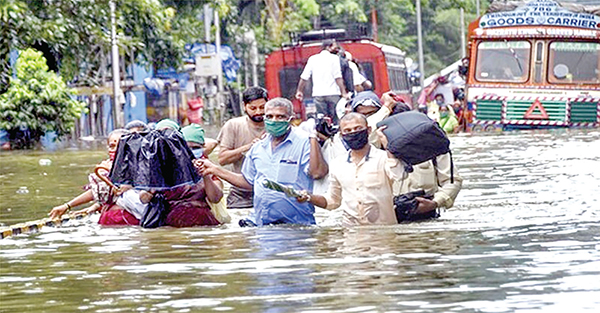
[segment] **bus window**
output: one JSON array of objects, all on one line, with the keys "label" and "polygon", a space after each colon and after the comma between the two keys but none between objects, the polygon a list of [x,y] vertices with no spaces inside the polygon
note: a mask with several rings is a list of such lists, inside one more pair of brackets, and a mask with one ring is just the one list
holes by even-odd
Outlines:
[{"label": "bus window", "polygon": [[477,58],[475,78],[480,81],[524,82],[528,81],[531,45],[528,41],[485,41],[480,43],[477,48]]},{"label": "bus window", "polygon": [[375,86],[376,82],[374,78],[373,69],[373,63],[371,62],[359,62],[359,69],[361,73],[368,80],[372,83],[372,89],[375,90]]},{"label": "bus window", "polygon": [[404,56],[389,52],[385,54],[390,90],[397,91],[405,91],[409,90],[409,86],[404,63]]},{"label": "bus window", "polygon": [[406,72],[402,69],[398,68],[388,67],[388,75],[390,83],[390,89],[394,91],[405,91],[409,90],[408,83],[406,75]]},{"label": "bus window", "polygon": [[538,42],[537,41],[535,55],[536,55],[535,60],[535,66],[534,64],[535,74],[534,79],[535,83],[541,83],[542,81],[543,60],[544,44],[542,41]]},{"label": "bus window", "polygon": [[552,42],[549,47],[549,58],[548,79],[550,83],[565,84],[573,83],[596,84],[600,83],[600,44],[587,42]]},{"label": "bus window", "polygon": [[[280,70],[279,75],[280,89],[282,97],[289,99],[294,99],[300,76],[304,68],[296,68],[288,67]],[[312,79],[309,79],[307,85],[305,89],[305,98],[312,98]]]}]

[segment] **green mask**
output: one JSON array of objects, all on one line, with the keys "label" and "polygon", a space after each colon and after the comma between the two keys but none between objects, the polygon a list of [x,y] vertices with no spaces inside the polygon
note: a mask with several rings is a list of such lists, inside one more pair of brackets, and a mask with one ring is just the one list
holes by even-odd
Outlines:
[{"label": "green mask", "polygon": [[288,130],[290,126],[289,121],[276,121],[268,119],[264,119],[265,126],[265,130],[270,134],[275,137],[279,137],[285,134]]}]

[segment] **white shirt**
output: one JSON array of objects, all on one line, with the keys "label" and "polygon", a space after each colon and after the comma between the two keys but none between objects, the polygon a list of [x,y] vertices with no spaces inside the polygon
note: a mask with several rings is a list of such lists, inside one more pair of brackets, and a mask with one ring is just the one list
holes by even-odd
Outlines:
[{"label": "white shirt", "polygon": [[[322,146],[321,150],[324,160],[329,164],[342,155],[347,156],[349,151],[343,144],[340,132],[338,132],[333,136],[326,140]],[[389,116],[390,110],[385,106],[380,108],[377,112],[367,118],[368,125],[371,129],[371,133],[369,135],[369,143],[378,148],[382,146],[376,131],[377,127],[376,124]],[[324,178],[314,181],[314,185],[313,190],[315,194],[325,194],[329,187],[329,173]],[[304,121],[301,125],[305,123]]]},{"label": "white shirt", "polygon": [[348,62],[349,64],[350,69],[352,70],[353,76],[353,83],[355,86],[360,85],[366,81],[366,79],[360,72],[357,66],[354,62]]},{"label": "white shirt", "polygon": [[337,78],[342,78],[340,60],[338,56],[333,54],[326,50],[322,50],[319,54],[314,55],[309,58],[305,67],[300,77],[305,80],[312,78],[313,89],[312,93],[312,97],[321,96],[342,95],[340,89],[335,80]]},{"label": "white shirt", "polygon": [[371,145],[369,153],[357,164],[349,160],[349,153],[336,158],[330,165],[330,183],[328,192],[325,196],[327,203],[327,209],[332,210],[340,206],[343,201],[346,206],[343,215],[343,225],[397,224],[393,203],[393,183],[401,178],[404,173],[404,169],[398,160],[388,157],[387,152],[378,149]]}]

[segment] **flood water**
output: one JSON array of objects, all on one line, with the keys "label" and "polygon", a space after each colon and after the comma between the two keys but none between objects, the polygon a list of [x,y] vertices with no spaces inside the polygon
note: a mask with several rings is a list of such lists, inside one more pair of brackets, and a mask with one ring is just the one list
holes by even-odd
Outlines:
[{"label": "flood water", "polygon": [[[154,229],[101,227],[96,224],[97,216],[67,223],[61,227],[45,227],[38,233],[20,235],[0,240],[0,312],[384,312],[597,312],[600,304],[600,132],[596,130],[513,131],[504,134],[460,135],[452,138],[453,156],[465,183],[453,208],[444,212],[439,220],[386,227],[340,228],[336,212],[318,211],[318,226],[245,228],[229,225],[214,228]],[[0,154],[0,222],[6,225],[41,218],[55,205],[63,203],[80,192],[89,171],[105,154],[100,151],[68,151],[53,154],[12,152]],[[39,159],[51,159],[51,165],[40,166]],[[234,220],[244,216],[247,211],[235,211]],[[26,187],[29,193],[16,193],[21,187]]]}]

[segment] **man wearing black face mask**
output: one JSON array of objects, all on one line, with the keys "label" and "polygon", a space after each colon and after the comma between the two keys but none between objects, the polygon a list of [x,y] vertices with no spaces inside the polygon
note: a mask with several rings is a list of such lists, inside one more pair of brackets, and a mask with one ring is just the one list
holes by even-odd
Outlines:
[{"label": "man wearing black face mask", "polygon": [[329,166],[330,172],[330,185],[326,195],[312,195],[307,192],[303,192],[303,196],[297,199],[301,201],[308,201],[314,205],[331,210],[338,208],[344,202],[343,220],[342,224],[346,226],[359,225],[388,224],[396,224],[397,221],[393,205],[393,192],[392,187],[395,180],[400,180],[405,170],[398,160],[388,155],[385,151],[379,149],[368,143],[370,130],[365,116],[359,113],[350,112],[340,119],[340,130],[342,139],[350,148],[348,154],[337,157]]},{"label": "man wearing black face mask", "polygon": [[[267,91],[261,87],[250,87],[243,92],[243,99],[245,111],[247,115],[231,119],[224,124],[217,138],[220,147],[218,160],[221,166],[232,164],[232,171],[240,174],[245,154],[255,142],[259,141],[265,132],[264,123],[264,107],[267,100]],[[227,204],[228,208],[251,208],[253,205],[253,194],[251,190],[246,190],[233,186],[227,199]]]}]

